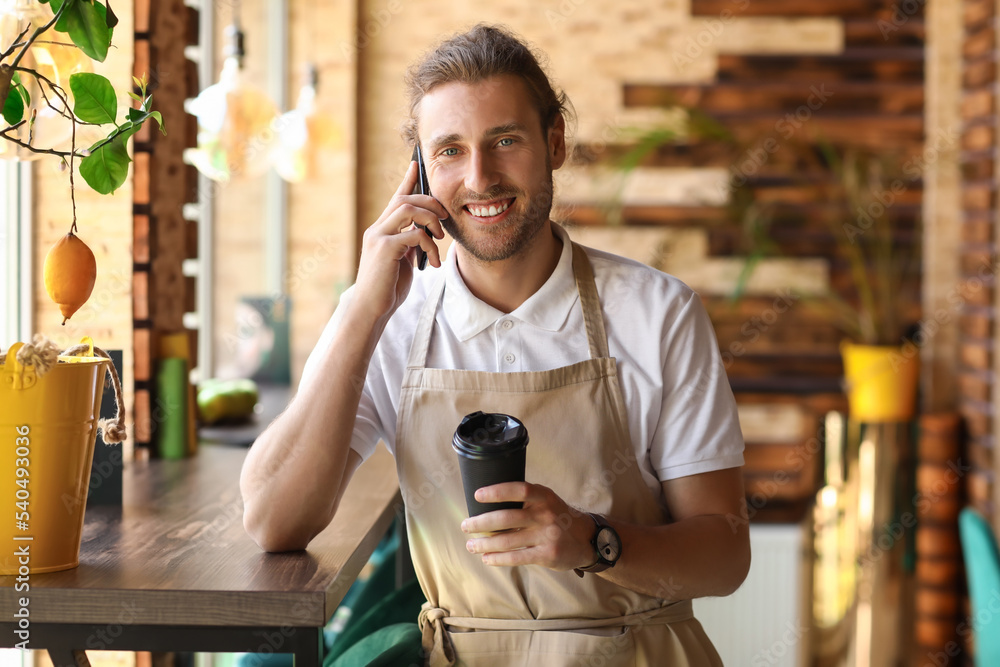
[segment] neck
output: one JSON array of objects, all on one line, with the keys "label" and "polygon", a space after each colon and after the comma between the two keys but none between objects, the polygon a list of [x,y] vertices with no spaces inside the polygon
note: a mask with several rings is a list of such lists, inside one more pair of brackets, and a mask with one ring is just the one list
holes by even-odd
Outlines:
[{"label": "neck", "polygon": [[563,242],[554,234],[550,221],[543,225],[525,251],[505,260],[493,262],[479,262],[456,244],[456,263],[463,281],[474,296],[491,306],[505,313],[512,312],[540,288],[558,265]]}]

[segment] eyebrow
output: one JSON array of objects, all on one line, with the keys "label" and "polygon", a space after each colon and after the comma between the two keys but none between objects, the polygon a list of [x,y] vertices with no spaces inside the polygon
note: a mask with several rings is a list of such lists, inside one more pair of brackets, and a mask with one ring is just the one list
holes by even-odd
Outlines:
[{"label": "eyebrow", "polygon": [[[523,133],[527,130],[523,124],[516,122],[512,122],[497,126],[487,130],[484,135],[487,138],[493,138],[504,134],[517,133]],[[461,140],[462,136],[457,133],[451,133],[430,140],[428,144],[430,151],[434,152],[443,146]]]}]

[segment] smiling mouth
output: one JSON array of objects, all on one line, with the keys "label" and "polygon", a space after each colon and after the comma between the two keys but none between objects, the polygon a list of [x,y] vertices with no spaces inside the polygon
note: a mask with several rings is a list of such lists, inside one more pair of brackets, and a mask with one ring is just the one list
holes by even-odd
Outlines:
[{"label": "smiling mouth", "polygon": [[498,216],[505,212],[514,201],[514,197],[506,200],[501,200],[479,204],[467,204],[464,208],[473,216],[479,218],[490,218]]}]

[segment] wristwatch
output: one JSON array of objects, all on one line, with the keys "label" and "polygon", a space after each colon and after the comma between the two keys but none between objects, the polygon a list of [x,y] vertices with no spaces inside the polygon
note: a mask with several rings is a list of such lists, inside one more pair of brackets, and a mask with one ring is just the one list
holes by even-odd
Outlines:
[{"label": "wristwatch", "polygon": [[574,569],[577,575],[582,578],[585,572],[597,573],[608,569],[614,566],[620,558],[622,550],[621,540],[617,532],[609,524],[605,518],[595,513],[588,513],[595,523],[597,528],[591,542],[597,555],[596,563],[587,567]]}]

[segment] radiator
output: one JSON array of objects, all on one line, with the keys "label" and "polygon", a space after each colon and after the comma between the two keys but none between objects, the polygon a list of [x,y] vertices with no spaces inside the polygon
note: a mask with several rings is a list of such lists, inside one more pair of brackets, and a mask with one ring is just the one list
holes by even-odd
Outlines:
[{"label": "radiator", "polygon": [[744,583],[733,595],[722,598],[703,598],[693,601],[694,612],[717,649],[726,667],[805,667],[808,663],[811,620],[811,575],[808,524],[752,524],[750,534],[752,561],[749,573]]}]

